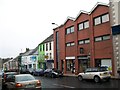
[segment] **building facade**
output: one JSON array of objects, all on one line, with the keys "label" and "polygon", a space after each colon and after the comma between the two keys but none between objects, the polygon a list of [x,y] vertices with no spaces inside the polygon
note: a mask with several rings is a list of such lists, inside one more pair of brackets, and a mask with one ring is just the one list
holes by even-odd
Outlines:
[{"label": "building facade", "polygon": [[120,6],[120,0],[110,0],[110,12],[111,20],[110,20],[111,22],[111,26],[113,38],[113,42],[114,56],[114,62],[115,72],[115,76],[119,76],[118,75],[117,71],[119,70],[120,72],[120,53],[119,55],[120,51],[120,8],[119,10]]},{"label": "building facade", "polygon": [[68,17],[66,21],[60,26],[54,29],[54,62],[55,68],[59,68],[65,72],[63,73],[74,73],[76,74],[83,71],[88,67],[93,67],[108,66],[110,71],[111,70],[114,74],[113,60],[114,61],[113,55],[112,38],[110,23],[109,10],[109,5],[101,3],[97,3],[90,12],[82,11],[80,11],[80,12],[76,18]]},{"label": "building facade", "polygon": [[54,60],[53,47],[53,34],[51,34],[45,41],[44,39],[45,51],[45,56],[46,68],[54,68]]},{"label": "building facade", "polygon": [[35,49],[31,49],[25,52],[21,57],[21,65],[22,67],[20,68],[25,69],[31,69],[32,68],[33,69],[37,69],[38,68],[37,64],[38,66],[37,62],[38,64],[38,53],[37,48]]},{"label": "building facade", "polygon": [[46,69],[45,56],[45,49],[44,51],[45,47],[43,42],[39,44],[38,55],[38,64],[39,68]]},{"label": "building facade", "polygon": [[53,34],[51,35],[44,40],[43,42],[39,44],[39,59],[38,57],[39,61],[39,67],[44,69],[49,68],[54,68],[54,61],[53,57],[54,59],[53,54],[54,56],[53,51]]}]

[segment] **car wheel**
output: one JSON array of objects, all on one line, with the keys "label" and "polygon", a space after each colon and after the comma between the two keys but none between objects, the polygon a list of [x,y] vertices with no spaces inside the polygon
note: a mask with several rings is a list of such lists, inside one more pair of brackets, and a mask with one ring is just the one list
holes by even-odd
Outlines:
[{"label": "car wheel", "polygon": [[51,78],[54,78],[54,74],[51,74]]},{"label": "car wheel", "polygon": [[95,75],[94,80],[96,83],[100,82],[100,79],[97,75],[96,77]]},{"label": "car wheel", "polygon": [[81,81],[83,80],[83,78],[80,74],[80,76],[78,76],[78,80]]}]

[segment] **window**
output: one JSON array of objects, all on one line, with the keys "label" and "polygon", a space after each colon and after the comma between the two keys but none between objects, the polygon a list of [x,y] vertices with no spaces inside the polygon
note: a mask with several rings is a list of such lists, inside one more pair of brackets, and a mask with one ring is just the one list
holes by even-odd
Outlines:
[{"label": "window", "polygon": [[83,28],[83,23],[82,23],[78,25],[79,30],[82,30]]},{"label": "window", "polygon": [[41,44],[40,46],[40,51],[42,51]]},{"label": "window", "polygon": [[70,32],[70,28],[68,28],[67,27],[66,34],[69,34]]},{"label": "window", "polygon": [[50,52],[50,59],[52,59],[52,55],[51,57],[52,54]]},{"label": "window", "polygon": [[76,44],[73,42],[72,41],[71,46],[74,46]]},{"label": "window", "polygon": [[69,46],[74,46],[76,44],[73,42],[68,42],[70,43],[66,43],[67,48]]},{"label": "window", "polygon": [[71,27],[71,33],[74,32],[74,27]]},{"label": "window", "polygon": [[107,36],[103,36],[103,40],[109,40],[110,39],[110,35],[105,35]]},{"label": "window", "polygon": [[101,18],[99,17],[95,18],[94,21],[95,25],[101,24]]},{"label": "window", "polygon": [[85,44],[87,44],[91,42],[89,41],[91,40],[87,39],[85,40]]},{"label": "window", "polygon": [[77,43],[80,44],[84,44],[84,42],[85,41],[81,40]]},{"label": "window", "polygon": [[110,39],[110,35],[105,35],[103,36],[95,37],[95,41],[99,41],[108,40]]},{"label": "window", "polygon": [[44,44],[43,46],[43,52],[44,50]]},{"label": "window", "polygon": [[84,22],[84,28],[89,28],[89,21],[85,21],[87,22]]},{"label": "window", "polygon": [[80,54],[84,54],[84,50],[81,46],[80,50]]},{"label": "window", "polygon": [[51,41],[49,44],[49,50],[51,50]]},{"label": "window", "polygon": [[66,29],[66,34],[69,34],[74,32],[74,27],[73,26]]},{"label": "window", "polygon": [[46,44],[46,51],[48,51],[48,44]]},{"label": "window", "polygon": [[96,36],[95,41],[102,41],[102,37],[97,37]]},{"label": "window", "polygon": [[109,20],[109,14],[105,14],[103,15],[102,15],[98,17],[94,18],[94,25],[96,25],[110,21]]},{"label": "window", "polygon": [[70,43],[67,43],[66,45],[67,47],[70,46]]},{"label": "window", "polygon": [[102,23],[110,21],[109,20],[109,14],[105,14],[107,15],[103,15],[102,18]]}]

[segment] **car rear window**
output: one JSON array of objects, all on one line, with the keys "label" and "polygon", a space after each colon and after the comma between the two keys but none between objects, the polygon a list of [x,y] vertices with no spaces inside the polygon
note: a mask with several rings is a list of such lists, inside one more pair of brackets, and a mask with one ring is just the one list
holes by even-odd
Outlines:
[{"label": "car rear window", "polygon": [[20,76],[16,76],[16,81],[21,82],[19,81],[24,81],[35,80],[35,78],[31,75],[22,75]]}]

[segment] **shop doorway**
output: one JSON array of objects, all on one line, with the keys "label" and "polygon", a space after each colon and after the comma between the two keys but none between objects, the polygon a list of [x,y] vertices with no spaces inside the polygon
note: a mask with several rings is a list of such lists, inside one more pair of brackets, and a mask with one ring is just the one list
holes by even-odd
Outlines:
[{"label": "shop doorway", "polygon": [[76,72],[75,71],[75,60],[67,60],[67,72],[72,73]]}]

